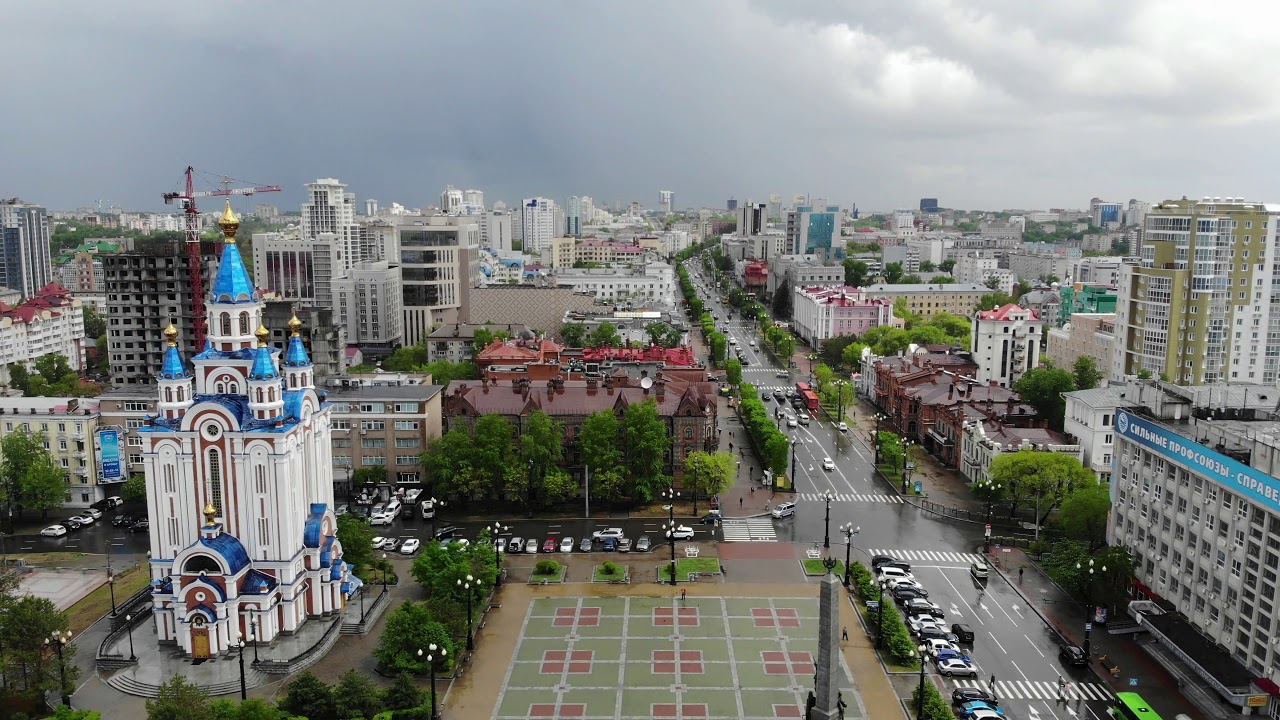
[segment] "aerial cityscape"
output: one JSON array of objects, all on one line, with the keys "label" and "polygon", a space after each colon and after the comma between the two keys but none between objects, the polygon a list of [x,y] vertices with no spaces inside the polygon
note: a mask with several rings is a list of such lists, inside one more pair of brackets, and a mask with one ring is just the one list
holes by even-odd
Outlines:
[{"label": "aerial cityscape", "polygon": [[1280,197],[1266,157],[1280,107],[1258,90],[1280,64],[1251,6],[1143,2],[1052,7],[1009,2],[788,3],[384,4],[359,9],[322,0],[306,8],[242,3],[194,8],[14,6],[0,58],[20,70],[21,100],[0,117],[6,145],[0,208],[0,719],[706,719],[1161,720],[1280,717]]}]

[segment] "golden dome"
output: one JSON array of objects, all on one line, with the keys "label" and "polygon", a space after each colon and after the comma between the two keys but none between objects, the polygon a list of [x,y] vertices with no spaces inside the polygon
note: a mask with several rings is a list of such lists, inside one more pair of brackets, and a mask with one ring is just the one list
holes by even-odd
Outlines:
[{"label": "golden dome", "polygon": [[292,336],[297,337],[300,335],[300,330],[303,324],[294,313],[288,323]]},{"label": "golden dome", "polygon": [[179,332],[175,325],[171,322],[167,328],[163,332],[164,335],[170,346],[176,346],[177,344],[176,340]]},{"label": "golden dome", "polygon": [[240,224],[239,220],[234,213],[231,208],[229,199],[227,200],[224,211],[219,219],[218,223],[224,235],[224,241],[228,243],[234,243],[236,233]]},{"label": "golden dome", "polygon": [[216,508],[211,504],[207,504],[203,511],[207,525],[213,525],[217,512]]},{"label": "golden dome", "polygon": [[257,339],[258,339],[259,347],[266,347],[270,332],[264,325],[260,324],[258,328],[254,333]]}]

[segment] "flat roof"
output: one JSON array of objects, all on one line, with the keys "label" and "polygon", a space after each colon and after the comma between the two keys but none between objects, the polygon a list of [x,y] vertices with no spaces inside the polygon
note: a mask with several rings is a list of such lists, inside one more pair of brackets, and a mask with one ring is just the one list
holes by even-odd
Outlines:
[{"label": "flat roof", "polygon": [[331,402],[348,402],[354,400],[386,400],[390,401],[405,400],[428,400],[443,391],[444,386],[423,384],[384,385],[360,387],[324,388],[328,393],[327,400]]},{"label": "flat roof", "polygon": [[1226,651],[1211,640],[1200,633],[1187,621],[1174,614],[1146,614],[1143,619],[1157,630],[1202,669],[1227,688],[1240,688],[1246,691],[1256,676]]}]

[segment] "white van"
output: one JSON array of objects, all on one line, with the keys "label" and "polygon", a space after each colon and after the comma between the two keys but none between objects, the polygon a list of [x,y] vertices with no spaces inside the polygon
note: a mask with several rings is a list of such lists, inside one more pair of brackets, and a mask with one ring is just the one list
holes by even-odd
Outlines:
[{"label": "white van", "polygon": [[970,574],[975,580],[984,581],[989,577],[989,567],[984,560],[979,560],[972,563],[970,569]]},{"label": "white van", "polygon": [[433,519],[435,516],[435,504],[432,499],[422,501],[421,506],[422,519]]},{"label": "white van", "polygon": [[393,497],[387,504],[383,511],[393,517],[399,514],[402,506],[400,501]]},{"label": "white van", "polygon": [[882,566],[879,573],[879,579],[883,580],[888,579],[914,579],[913,575],[909,572],[900,568],[891,566]]}]

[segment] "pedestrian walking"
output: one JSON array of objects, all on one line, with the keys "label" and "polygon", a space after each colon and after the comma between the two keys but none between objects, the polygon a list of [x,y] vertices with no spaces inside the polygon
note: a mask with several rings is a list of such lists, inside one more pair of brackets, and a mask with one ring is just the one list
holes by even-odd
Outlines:
[{"label": "pedestrian walking", "polygon": [[767,511],[770,510],[771,502],[771,498],[770,500],[766,500],[766,509]]},{"label": "pedestrian walking", "polygon": [[682,588],[681,591],[681,598],[680,598],[682,603],[685,601],[687,593],[687,589]]},{"label": "pedestrian walking", "polygon": [[739,499],[740,509],[742,508],[743,504],[743,498],[740,497]]},{"label": "pedestrian walking", "polygon": [[847,626],[842,628],[842,640],[844,641],[848,641],[849,637],[848,636]]},{"label": "pedestrian walking", "polygon": [[1020,584],[1023,580],[1024,568],[1020,567],[1018,573],[1018,577]]},{"label": "pedestrian walking", "polygon": [[728,445],[728,446],[731,453],[733,449],[733,444],[731,441]]},{"label": "pedestrian walking", "polygon": [[996,684],[996,677],[993,673],[990,679],[990,683],[989,683],[991,688],[994,689]]}]

